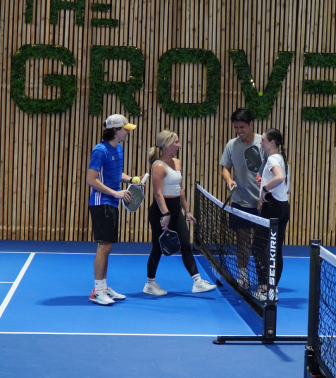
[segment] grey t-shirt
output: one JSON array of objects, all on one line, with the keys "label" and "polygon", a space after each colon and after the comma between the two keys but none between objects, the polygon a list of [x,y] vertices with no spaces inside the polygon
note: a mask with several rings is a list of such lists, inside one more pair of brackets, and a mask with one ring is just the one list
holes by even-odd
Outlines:
[{"label": "grey t-shirt", "polygon": [[229,169],[233,168],[233,179],[237,184],[237,190],[235,190],[232,196],[232,201],[243,207],[252,208],[257,208],[259,197],[259,187],[257,186],[256,175],[257,173],[261,174],[267,159],[267,154],[262,151],[260,143],[261,139],[261,135],[255,133],[255,138],[250,144],[246,144],[241,141],[239,137],[229,140],[225,148],[221,158],[220,164]]}]

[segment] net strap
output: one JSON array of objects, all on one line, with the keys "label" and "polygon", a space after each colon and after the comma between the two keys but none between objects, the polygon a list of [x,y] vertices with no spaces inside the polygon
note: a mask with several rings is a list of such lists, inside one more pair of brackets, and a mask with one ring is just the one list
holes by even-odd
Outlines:
[{"label": "net strap", "polygon": [[321,245],[320,247],[320,257],[327,261],[332,265],[336,267],[336,256],[323,247]]},{"label": "net strap", "polygon": [[[235,208],[233,208],[227,205],[226,207],[225,205],[225,211],[230,212],[228,213],[234,214],[242,218],[265,227],[268,228],[270,227],[270,220],[265,218],[259,217],[255,215],[244,212]],[[213,196],[198,184],[196,184],[198,190],[201,192],[209,199],[217,205],[222,208],[223,204],[223,203]]]}]

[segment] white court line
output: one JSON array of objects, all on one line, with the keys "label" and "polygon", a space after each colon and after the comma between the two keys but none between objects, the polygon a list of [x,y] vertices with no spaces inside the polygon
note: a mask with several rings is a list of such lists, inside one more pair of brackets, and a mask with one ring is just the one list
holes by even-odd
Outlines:
[{"label": "white court line", "polygon": [[3,313],[5,310],[16,290],[20,282],[28,268],[35,254],[36,253],[31,253],[16,279],[10,289],[7,295],[2,303],[0,307],[0,318],[2,317]]},{"label": "white court line", "polygon": [[[96,252],[92,253],[84,253],[86,252],[80,253],[58,252],[16,252],[18,251],[12,252],[4,251],[0,251],[0,253],[8,253],[27,254],[32,254],[30,253],[39,254],[43,254],[54,255],[58,254],[69,255],[96,255]],[[145,254],[136,254],[116,253],[112,253],[108,256],[149,256],[150,254],[151,253]],[[179,252],[178,254],[170,256],[168,257],[181,257],[181,255]],[[194,254],[194,256],[203,256],[200,254]]]},{"label": "white court line", "polygon": [[150,336],[173,337],[216,337],[219,335],[207,335],[201,334],[203,335],[193,334],[147,334],[125,333],[73,333],[51,332],[0,332],[0,334],[9,334],[32,335],[73,335],[96,336]]},{"label": "white court line", "polygon": [[0,282],[0,284],[13,284],[13,282]]},{"label": "white court line", "polygon": [[304,259],[308,259],[311,257],[307,256],[308,257],[300,256],[283,256],[283,258],[291,258]]},{"label": "white court line", "polygon": [[[73,333],[51,332],[0,332],[0,334],[31,335],[72,335],[95,336],[139,336],[144,337],[142,336],[153,337],[213,337],[217,338],[218,334],[214,335],[210,334],[209,335],[199,334],[148,334],[126,333]],[[285,337],[292,336],[307,337],[307,335],[276,335],[279,336]],[[253,334],[249,335],[237,335],[240,336],[249,336],[253,337]],[[231,336],[237,336],[236,334]]]}]

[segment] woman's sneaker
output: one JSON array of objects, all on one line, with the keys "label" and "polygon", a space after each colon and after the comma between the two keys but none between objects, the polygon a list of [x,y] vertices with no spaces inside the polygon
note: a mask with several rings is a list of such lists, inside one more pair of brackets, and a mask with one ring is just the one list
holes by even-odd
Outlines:
[{"label": "woman's sneaker", "polygon": [[215,285],[210,285],[208,281],[203,280],[199,280],[199,281],[194,282],[192,290],[193,294],[194,293],[206,292],[215,290],[218,287]]},{"label": "woman's sneaker", "polygon": [[162,296],[167,294],[167,291],[164,290],[160,288],[160,287],[157,283],[153,282],[151,283],[146,283],[144,287],[143,292],[146,294],[158,296]]},{"label": "woman's sneaker", "polygon": [[127,297],[125,295],[119,294],[112,289],[113,288],[108,287],[106,290],[107,295],[113,300],[123,300]]},{"label": "woman's sneaker", "polygon": [[255,292],[254,291],[253,296],[260,301],[265,302],[267,299],[266,293],[267,295],[267,293],[263,291],[259,291],[259,290]]},{"label": "woman's sneaker", "polygon": [[115,302],[114,301],[114,300],[110,298],[105,290],[101,290],[95,291],[97,290],[93,289],[91,294],[89,298],[92,302],[102,305],[109,305]]}]

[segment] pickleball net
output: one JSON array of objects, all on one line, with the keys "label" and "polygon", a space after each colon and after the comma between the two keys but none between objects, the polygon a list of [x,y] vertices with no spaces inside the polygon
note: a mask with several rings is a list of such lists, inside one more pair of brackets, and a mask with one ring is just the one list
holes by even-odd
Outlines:
[{"label": "pickleball net", "polygon": [[336,378],[336,275],[336,256],[321,245],[319,240],[311,240],[310,265],[310,281],[309,304],[308,327],[308,339],[306,349],[306,376],[319,377]]},{"label": "pickleball net", "polygon": [[[268,280],[269,266],[268,262],[270,242],[270,220],[243,212],[228,206],[222,209],[223,203],[206,191],[206,190],[196,183],[195,198],[195,216],[198,222],[194,228],[194,241],[221,275],[235,290],[239,292],[260,315],[262,311],[263,304],[268,293],[273,301],[276,296],[275,287],[271,288],[271,292],[265,293],[263,298],[258,290],[260,285],[267,285]],[[275,276],[275,268],[270,272]]]},{"label": "pickleball net", "polygon": [[[307,336],[292,335],[276,336],[277,301],[276,286],[276,255],[278,239],[278,219],[267,219],[244,212],[226,205],[223,210],[223,203],[208,192],[196,182],[194,200],[194,212],[197,223],[194,227],[194,243],[209,261],[218,274],[240,295],[261,318],[262,322],[262,334],[250,336],[238,335],[234,336],[230,335],[219,336],[213,342],[217,344],[222,344],[228,341],[261,341],[265,343],[272,343],[276,341],[307,342]],[[261,297],[259,288],[267,288]]]}]

